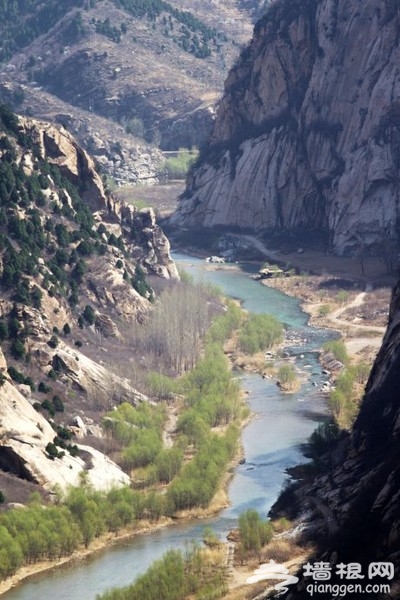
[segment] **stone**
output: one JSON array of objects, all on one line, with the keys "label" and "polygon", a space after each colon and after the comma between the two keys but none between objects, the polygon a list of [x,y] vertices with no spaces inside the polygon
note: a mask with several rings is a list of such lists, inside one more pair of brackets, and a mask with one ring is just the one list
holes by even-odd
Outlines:
[{"label": "stone", "polygon": [[399,240],[397,221],[400,186],[398,175],[400,100],[400,81],[397,74],[400,55],[397,12],[389,2],[370,0],[322,0],[318,2],[296,2],[289,11],[283,1],[272,2],[264,18],[257,23],[252,40],[228,75],[212,135],[189,177],[176,212],[171,218],[171,223],[179,226],[208,228],[220,226],[258,231],[294,230],[303,233],[306,240],[310,231],[325,235],[332,251],[341,254],[378,250],[389,255]]}]

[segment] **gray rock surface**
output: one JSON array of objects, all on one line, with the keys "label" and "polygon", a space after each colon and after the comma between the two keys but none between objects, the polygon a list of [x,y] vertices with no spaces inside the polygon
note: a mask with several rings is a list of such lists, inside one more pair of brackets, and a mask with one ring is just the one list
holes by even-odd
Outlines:
[{"label": "gray rock surface", "polygon": [[188,182],[187,189],[172,221],[179,224],[210,227],[221,225],[259,230],[280,229],[326,231],[332,250],[340,254],[367,249],[391,253],[391,245],[398,240],[400,133],[399,16],[397,4],[386,0],[282,0],[277,0],[256,26],[252,41],[228,76],[212,136]]}]

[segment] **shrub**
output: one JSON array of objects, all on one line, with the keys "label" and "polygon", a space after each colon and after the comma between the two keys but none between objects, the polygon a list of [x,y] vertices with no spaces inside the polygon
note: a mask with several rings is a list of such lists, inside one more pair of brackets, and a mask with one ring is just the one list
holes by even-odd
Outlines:
[{"label": "shrub", "polygon": [[54,410],[57,412],[64,412],[64,405],[62,400],[59,395],[54,395],[52,399],[53,407],[54,405]]},{"label": "shrub", "polygon": [[61,458],[66,454],[63,452],[58,450],[56,445],[52,442],[49,442],[46,446],[45,450],[46,450],[48,457],[52,460],[54,460],[54,458]]},{"label": "shrub", "polygon": [[288,365],[283,365],[279,368],[278,373],[278,379],[282,387],[289,389],[292,389],[297,381],[296,373],[292,365],[286,364]]},{"label": "shrub", "polygon": [[41,407],[45,410],[47,410],[51,416],[54,416],[55,414],[55,409],[52,403],[47,399],[41,403]]},{"label": "shrub", "polygon": [[7,371],[12,380],[16,382],[16,383],[20,383],[24,384],[25,382],[25,376],[14,367],[10,366],[11,367],[8,367]]},{"label": "shrub", "polygon": [[342,290],[337,293],[336,298],[337,302],[341,303],[339,304],[344,304],[347,302],[349,295],[347,291],[343,290]]},{"label": "shrub", "polygon": [[185,179],[190,167],[195,161],[198,155],[198,151],[194,148],[190,150],[186,148],[180,148],[178,152],[176,157],[171,157],[167,159],[164,164],[164,170],[167,177],[173,179]]},{"label": "shrub", "polygon": [[254,509],[248,509],[239,516],[239,525],[240,541],[242,549],[246,552],[253,551],[259,553],[262,547],[271,540],[273,533],[273,529],[270,522],[262,521],[258,512]]},{"label": "shrub", "polygon": [[47,375],[49,379],[56,380],[58,378],[58,374],[56,370],[52,368],[48,373]]},{"label": "shrub", "polygon": [[65,323],[63,327],[63,331],[65,335],[69,335],[71,332],[71,328],[69,324],[67,323]]},{"label": "shrub", "polygon": [[318,314],[321,316],[326,316],[331,312],[331,308],[330,305],[325,304],[325,305],[320,306],[318,310]]},{"label": "shrub", "polygon": [[3,320],[0,320],[0,342],[5,340],[8,338],[9,334],[8,327],[7,323]]},{"label": "shrub", "polygon": [[48,393],[51,389],[52,388],[48,386],[43,382],[42,381],[39,383],[38,390],[39,392],[44,393]]},{"label": "shrub", "polygon": [[17,360],[21,359],[25,356],[26,352],[24,344],[17,338],[15,339],[14,339],[11,345],[10,350],[13,357]]},{"label": "shrub", "polygon": [[47,341],[48,346],[54,349],[58,346],[59,342],[59,341],[56,335],[52,335],[52,336],[48,342]]},{"label": "shrub", "polygon": [[349,359],[347,352],[346,347],[343,341],[339,340],[331,340],[327,342],[323,345],[324,351],[332,354],[336,359],[344,364],[347,364]]},{"label": "shrub", "polygon": [[86,305],[82,315],[89,325],[93,325],[95,322],[96,318],[96,314],[94,310],[90,305]]}]

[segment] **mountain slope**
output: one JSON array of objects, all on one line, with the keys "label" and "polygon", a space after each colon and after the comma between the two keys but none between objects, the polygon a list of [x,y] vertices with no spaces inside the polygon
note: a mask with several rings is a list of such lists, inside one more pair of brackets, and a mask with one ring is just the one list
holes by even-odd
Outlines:
[{"label": "mountain slope", "polygon": [[303,232],[305,241],[313,235],[323,232],[330,248],[338,253],[370,252],[392,254],[398,243],[399,167],[399,111],[400,91],[397,65],[399,61],[399,14],[396,4],[388,0],[347,1],[325,0],[288,1],[277,0],[256,25],[253,38],[228,76],[212,134],[192,172],[175,221],[185,225],[211,227],[220,225],[268,231],[287,230]]},{"label": "mountain slope", "polygon": [[[125,334],[133,323],[148,313],[154,293],[148,282],[148,275],[178,279],[176,268],[169,255],[169,243],[156,223],[152,209],[138,210],[132,206],[117,202],[105,189],[92,160],[67,131],[30,119],[17,117],[6,107],[0,106],[0,343],[0,489],[4,472],[14,477],[50,489],[57,485],[79,484],[81,471],[88,471],[89,481],[101,489],[129,481],[129,477],[95,448],[101,433],[98,424],[104,411],[124,401],[135,405],[148,399],[133,387],[131,381],[117,375],[115,369],[105,366],[102,357],[109,351],[123,358]],[[59,441],[70,439],[74,431],[78,437],[86,436],[90,424],[93,432],[84,445]]]},{"label": "mountain slope", "polygon": [[[163,162],[162,154],[154,152],[154,145],[166,150],[201,144],[211,128],[214,116],[214,106],[227,70],[237,55],[240,47],[250,37],[252,12],[261,3],[257,0],[246,3],[199,0],[195,4],[180,0],[168,2],[161,0],[78,0],[62,5],[52,0],[32,0],[28,3],[3,3],[3,18],[0,29],[4,42],[0,56],[3,61],[1,97],[21,113],[52,120],[58,120],[78,136],[83,146],[98,157],[107,170],[122,180],[154,180],[158,175]],[[136,167],[142,153],[149,155],[147,172]],[[138,173],[129,175],[128,170],[121,171],[120,162]]]}]

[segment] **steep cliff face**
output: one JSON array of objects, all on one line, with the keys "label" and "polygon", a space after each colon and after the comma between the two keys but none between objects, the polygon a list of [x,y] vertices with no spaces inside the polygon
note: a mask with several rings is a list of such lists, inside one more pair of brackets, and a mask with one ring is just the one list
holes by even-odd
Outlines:
[{"label": "steep cliff face", "polygon": [[186,225],[210,227],[220,225],[258,230],[281,229],[325,230],[329,235],[331,248],[338,253],[351,252],[358,248],[379,250],[384,243],[398,243],[400,136],[400,105],[399,46],[400,16],[397,3],[391,0],[277,0],[255,27],[253,38],[228,76],[213,133],[188,181],[187,189],[172,221]]},{"label": "steep cliff face", "polygon": [[[333,576],[337,563],[361,563],[365,577],[371,562],[392,562],[394,566],[394,579],[383,581],[391,586],[390,596],[379,593],[367,595],[371,598],[398,598],[400,590],[400,378],[400,283],[398,283],[392,298],[388,329],[370,375],[359,415],[348,438],[340,441],[329,457],[330,471],[319,477],[310,485],[301,485],[290,503],[291,509],[297,504],[298,515],[307,514],[306,520],[311,524],[309,536],[317,542],[318,550],[314,558],[330,563]],[[305,590],[305,583],[311,583],[302,577],[296,590],[287,597],[292,598],[309,598],[310,594]],[[273,510],[278,515],[283,496]],[[337,577],[332,583],[347,583]],[[356,583],[378,583],[365,580]]]}]

